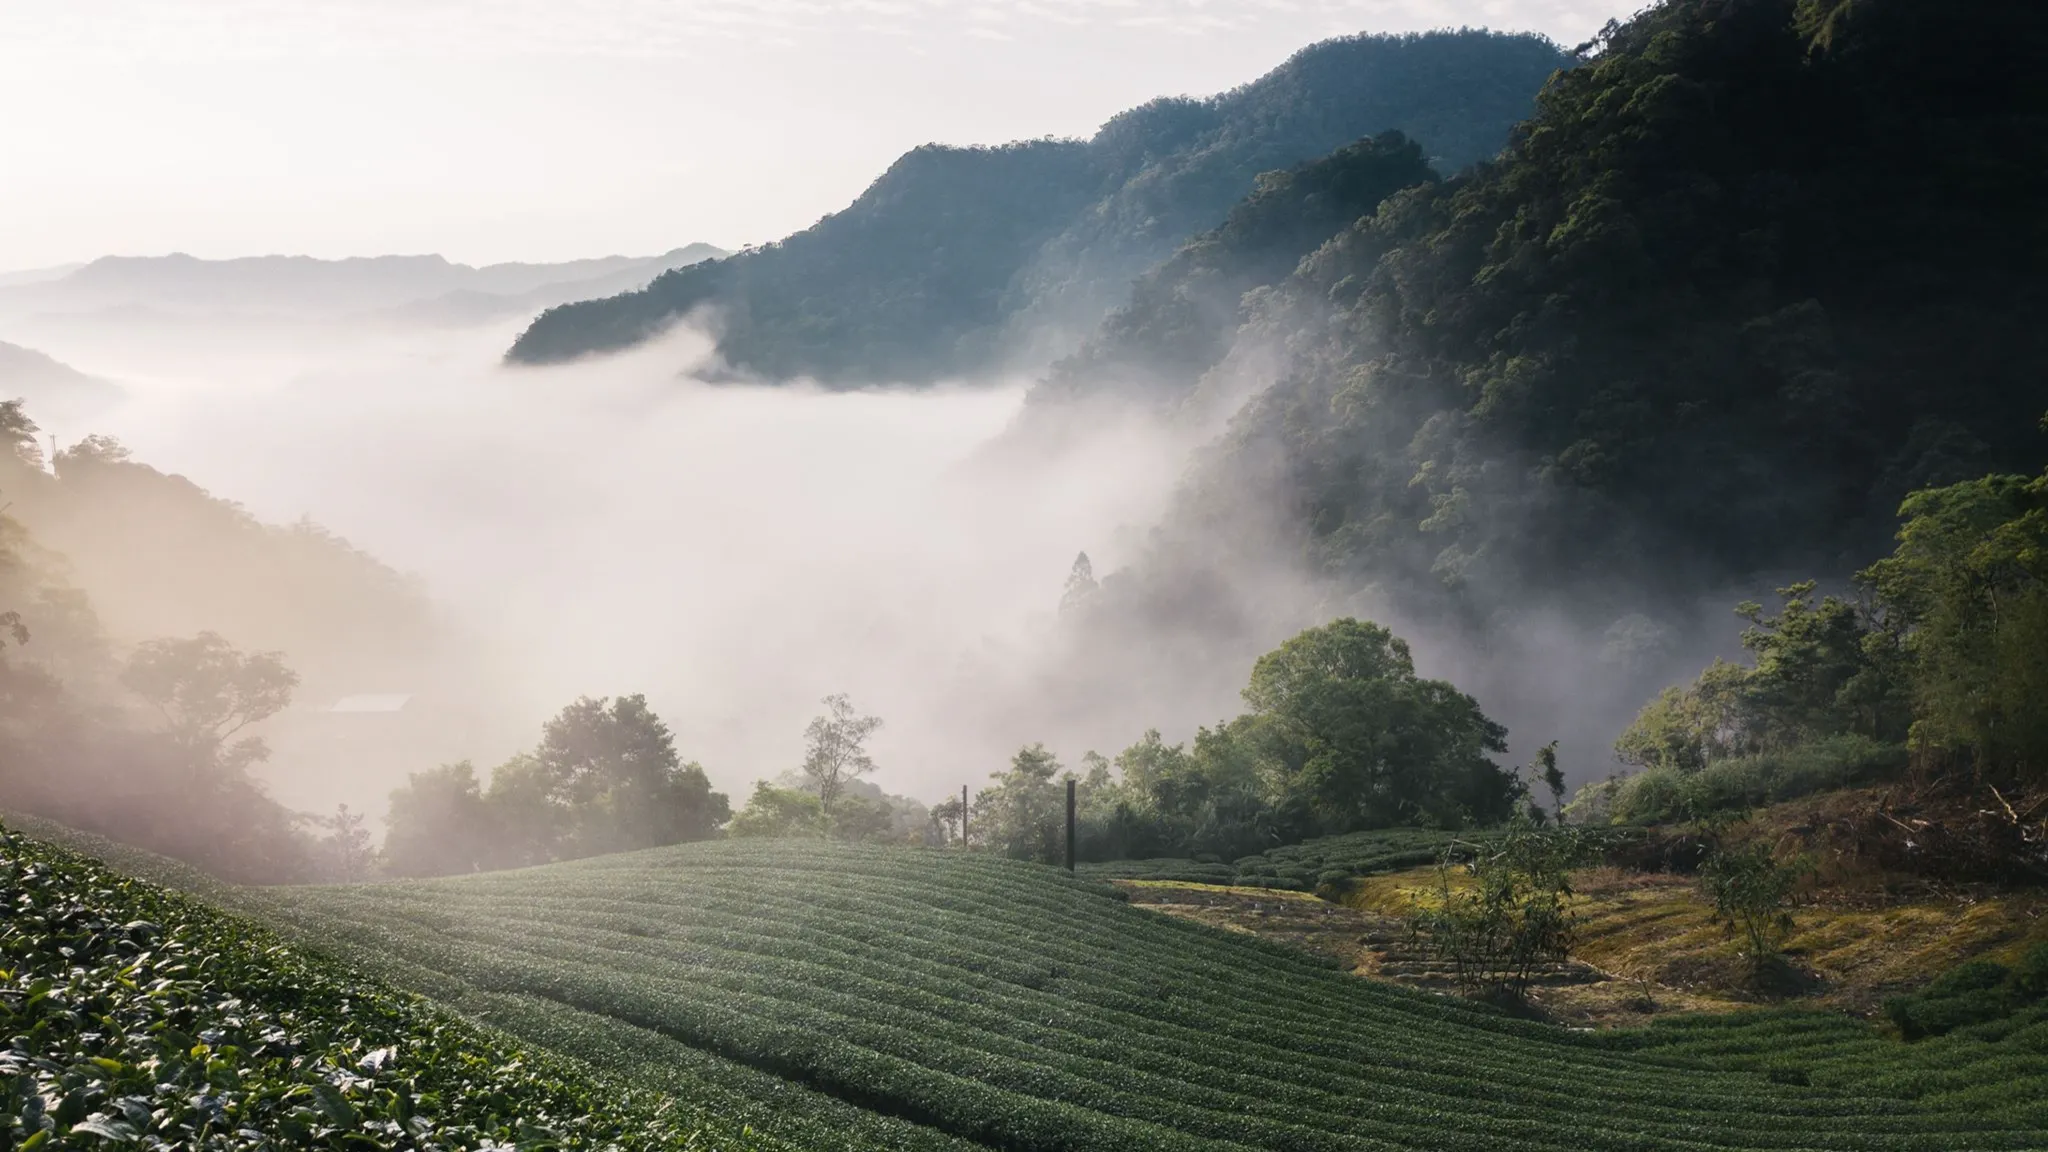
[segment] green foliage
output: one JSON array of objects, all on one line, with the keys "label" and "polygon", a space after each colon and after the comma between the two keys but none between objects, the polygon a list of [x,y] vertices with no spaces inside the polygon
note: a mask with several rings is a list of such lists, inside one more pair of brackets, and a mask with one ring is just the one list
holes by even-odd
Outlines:
[{"label": "green foliage", "polygon": [[1163,880],[1309,891],[1340,880],[1420,867],[1465,850],[1460,845],[1491,843],[1501,833],[1407,828],[1386,828],[1315,838],[1224,861],[1211,856],[1206,859],[1155,858],[1110,861],[1082,866],[1082,873],[1101,879]]},{"label": "green foliage", "polygon": [[488,866],[495,845],[502,843],[486,805],[473,765],[466,761],[410,773],[407,784],[392,793],[383,845],[383,865],[391,874],[399,876],[428,876],[467,872]]},{"label": "green foliage", "polygon": [[[1197,732],[1191,743],[1168,745],[1154,729],[1112,761],[1090,753],[1088,778],[1077,781],[1077,858],[1087,861],[1156,857],[1233,859],[1314,835],[1404,824],[1455,828],[1498,823],[1512,812],[1526,788],[1487,757],[1504,749],[1504,731],[1450,684],[1417,677],[1406,644],[1378,625],[1347,618],[1299,634],[1257,661],[1244,694],[1249,713]],[[970,823],[977,841],[1023,859],[1059,860],[1063,807],[1052,754],[1037,746],[1025,749],[978,803]]]},{"label": "green foliage", "polygon": [[106,870],[84,859],[0,829],[0,986],[0,1145],[13,1150],[127,1146],[200,1150],[287,1148],[355,1150],[765,1148],[738,1130],[704,1130],[683,1111],[599,1080],[578,1064],[522,1049],[430,1006],[318,960],[255,926]]},{"label": "green foliage", "polygon": [[1013,858],[1051,864],[1064,860],[1064,785],[1057,778],[1062,770],[1057,758],[1040,743],[1019,749],[1006,772],[991,774],[991,783],[974,797],[969,816],[969,835],[976,844]]},{"label": "green foliage", "polygon": [[2032,946],[2011,966],[1981,959],[1964,963],[1912,994],[1888,999],[1884,1006],[1887,1015],[1909,1041],[1944,1035],[1957,1030],[2005,1021],[2048,1004],[2048,942]]},{"label": "green foliage", "polygon": [[[240,881],[277,883],[335,874],[337,839],[317,844],[306,821],[267,795],[254,769],[268,755],[258,725],[300,725],[284,712],[304,677],[309,691],[418,671],[440,638],[422,596],[398,574],[309,523],[270,526],[188,482],[138,463],[115,440],[94,435],[56,453],[45,472],[32,421],[12,402],[0,408],[0,487],[6,491],[7,515],[0,515],[0,606],[34,641],[0,658],[0,805],[114,836]],[[308,775],[337,767],[346,741],[296,742],[294,771]],[[121,652],[108,633],[158,638]],[[17,636],[0,622],[0,643]]]},{"label": "green foliage", "polygon": [[[752,1071],[715,1075],[780,1107],[784,1124],[818,1124],[845,1113],[818,1103],[820,1095],[858,1103],[904,1136],[870,1143],[812,1126],[800,1147],[1004,1148],[1014,1152],[1423,1147],[1479,1152],[1568,1148],[1605,1152],[1686,1146],[1884,1152],[2022,1148],[2038,1143],[2047,1075],[2028,1037],[1951,1037],[1905,1046],[1844,1015],[1764,1014],[1635,1032],[1587,1034],[1511,1018],[1483,1006],[1360,979],[1312,956],[1135,909],[1094,883],[995,855],[791,841],[724,841],[436,882],[262,892],[271,913],[515,1030],[649,1083],[720,1059]],[[1764,1071],[1793,1061],[1807,1083],[1773,1082]]]},{"label": "green foliage", "polygon": [[1812,868],[1804,861],[1779,862],[1768,845],[1754,843],[1732,848],[1716,848],[1700,868],[1701,885],[1715,907],[1714,918],[1732,934],[1740,934],[1746,946],[1744,953],[1756,974],[1761,975],[1775,958],[1794,925],[1789,910],[1791,897]]},{"label": "green foliage", "polygon": [[533,758],[550,785],[549,798],[569,814],[559,858],[629,850],[708,837],[731,817],[726,797],[713,792],[700,765],[679,761],[668,727],[648,708],[644,696],[631,695],[612,700],[581,698],[545,725]]},{"label": "green foliage", "polygon": [[1565,811],[1571,823],[1647,825],[1707,818],[1718,813],[1736,813],[1827,791],[1871,785],[1900,776],[1907,764],[1907,751],[1903,745],[1881,743],[1864,736],[1842,734],[1820,738],[1779,751],[1721,758],[1691,774],[1660,763],[1628,776],[1586,784]]},{"label": "green foliage", "polygon": [[1378,625],[1347,618],[1302,633],[1258,660],[1244,695],[1274,755],[1286,789],[1302,798],[1330,832],[1397,823],[1448,827],[1497,823],[1513,810],[1516,782],[1487,756],[1505,751],[1505,729],[1485,717],[1474,700],[1445,682],[1418,678],[1406,643]]},{"label": "green foliage", "polygon": [[821,835],[826,827],[821,800],[817,795],[797,789],[779,788],[766,781],[757,781],[754,792],[743,809],[735,815],[727,830],[728,835],[737,838],[807,836]]},{"label": "green foliage", "polygon": [[1447,845],[1438,865],[1439,883],[1432,903],[1418,907],[1413,928],[1432,953],[1454,965],[1459,984],[1483,994],[1521,999],[1534,972],[1542,965],[1566,960],[1575,941],[1577,917],[1571,906],[1571,871],[1599,855],[1587,834],[1577,831],[1551,832],[1516,823],[1495,841],[1483,844],[1457,841]]},{"label": "green foliage", "polygon": [[[1275,360],[1219,450],[1204,461],[1173,529],[1203,545],[1233,534],[1247,553],[1271,547],[1274,499],[1293,511],[1306,559],[1344,591],[1370,590],[1408,613],[1491,621],[1494,610],[1548,601],[1634,610],[1684,603],[1732,578],[1788,569],[1838,573],[1881,548],[1891,511],[1908,491],[1998,469],[2034,467],[2048,287],[2035,272],[2048,255],[2038,204],[2048,197],[2048,92],[2036,63],[2048,50],[2048,10],[2016,1],[1847,3],[1817,25],[1806,0],[1666,1],[1611,29],[1551,82],[1501,158],[1456,178],[1402,192],[1331,240],[1258,305],[1245,330]],[[1218,562],[1199,548],[1163,547],[1132,588],[1182,591]]]},{"label": "green foliage", "polygon": [[2048,472],[2037,478],[1997,475],[1917,492],[1904,502],[1896,552],[1872,566],[1863,576],[1894,617],[1911,670],[1915,747],[1996,777],[2039,781],[2048,777]]},{"label": "green foliage", "polygon": [[880,717],[860,715],[844,693],[825,698],[826,713],[812,720],[805,731],[806,750],[802,771],[818,798],[824,817],[833,818],[840,797],[849,783],[873,771],[876,766],[865,750],[865,743],[882,724]]},{"label": "green foliage", "polygon": [[1535,37],[1464,31],[1401,37],[1351,37],[1313,45],[1261,80],[1208,100],[1162,99],[1113,118],[1090,141],[1036,140],[992,148],[919,147],[901,157],[847,208],[780,242],[665,274],[641,291],[551,309],[538,317],[508,353],[515,362],[551,362],[630,346],[697,308],[714,311],[722,360],[744,373],[780,380],[810,375],[833,385],[931,381],[981,369],[1026,331],[1086,331],[1122,298],[1131,281],[1197,231],[1215,226],[1263,173],[1298,164],[1375,133],[1398,128],[1432,145],[1446,165],[1458,167],[1496,151],[1545,78],[1567,60],[1554,45]]},{"label": "green foliage", "polygon": [[391,794],[385,855],[387,868],[399,876],[419,876],[518,866],[670,844],[712,836],[732,815],[727,797],[712,790],[700,765],[680,761],[667,726],[648,707],[642,695],[605,699],[580,698],[544,725],[541,740],[531,753],[518,755],[494,771],[488,792],[482,789],[472,765],[465,761],[410,775],[408,783]]},{"label": "green foliage", "polygon": [[1170,258],[1135,281],[1129,300],[1113,311],[1077,353],[1055,365],[1045,382],[1032,392],[1031,401],[1039,406],[1108,394],[1169,404],[1186,396],[1200,378],[1226,356],[1243,317],[1242,301],[1247,292],[1285,279],[1301,259],[1358,218],[1371,216],[1385,198],[1402,189],[1437,179],[1418,144],[1397,132],[1388,132],[1338,149],[1328,156],[1259,176],[1250,195],[1231,209],[1223,223],[1192,238]]},{"label": "green foliage", "polygon": [[1773,617],[1751,602],[1737,608],[1750,625],[1742,637],[1753,664],[1714,663],[1691,687],[1667,689],[1646,707],[1616,744],[1617,757],[1646,771],[1601,789],[1597,802],[1617,821],[1650,822],[1785,799],[1826,788],[1864,783],[1905,766],[1897,744],[1909,736],[1925,768],[1938,777],[1953,767],[1998,780],[2038,781],[2048,754],[2048,479],[1996,475],[1915,493],[1903,503],[1897,549],[1858,576],[1869,597],[1860,606],[1830,595],[1815,603],[1813,581],[1781,589],[1785,607]]}]

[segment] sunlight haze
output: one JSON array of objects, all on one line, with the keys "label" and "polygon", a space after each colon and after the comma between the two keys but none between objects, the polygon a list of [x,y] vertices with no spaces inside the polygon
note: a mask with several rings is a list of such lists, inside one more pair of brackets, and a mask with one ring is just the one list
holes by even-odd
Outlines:
[{"label": "sunlight haze", "polygon": [[697,240],[732,247],[773,240],[845,205],[898,154],[921,143],[985,144],[1050,135],[1087,136],[1108,116],[1162,94],[1220,92],[1261,74],[1307,43],[1334,35],[1473,25],[1543,33],[1569,47],[1623,11],[1599,0],[1056,0],[974,3],[951,0],[620,0],[610,3],[191,0],[92,0],[62,4],[0,0],[0,106],[7,107],[7,176],[1,183],[0,271],[178,250],[213,259],[280,252],[328,257],[433,251],[467,263],[658,252]]}]

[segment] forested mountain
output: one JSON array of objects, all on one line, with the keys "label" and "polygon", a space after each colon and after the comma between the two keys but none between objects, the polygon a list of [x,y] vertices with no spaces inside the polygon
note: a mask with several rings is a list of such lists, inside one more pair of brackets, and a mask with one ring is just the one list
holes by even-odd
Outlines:
[{"label": "forested mountain", "polygon": [[696,308],[718,313],[719,353],[735,372],[774,379],[813,375],[831,384],[935,380],[1012,356],[1049,358],[1071,331],[1084,333],[1124,296],[1129,281],[1199,230],[1215,226],[1265,171],[1285,168],[1392,128],[1422,140],[1439,169],[1451,171],[1496,152],[1547,76],[1570,58],[1542,38],[1463,31],[1399,37],[1352,36],[1311,46],[1260,80],[1208,99],[1161,99],[1113,118],[1089,141],[1033,141],[996,148],[921,147],[900,159],[849,207],[776,244],[664,276],[642,291],[552,309],[536,320],[507,354],[514,362],[547,363],[629,347]]},{"label": "forested mountain", "polygon": [[[1901,497],[1920,486],[2039,466],[2048,382],[2048,216],[2048,13],[2019,1],[1675,0],[1607,30],[1584,64],[1557,77],[1504,156],[1457,178],[1408,190],[1338,235],[1256,303],[1241,340],[1280,350],[1260,393],[1201,466],[1165,539],[1219,536],[1296,549],[1337,584],[1479,611],[1555,598],[1611,616],[1769,570],[1843,576],[1885,551]],[[1127,587],[1185,591],[1215,559],[1167,547]],[[1271,528],[1276,501],[1291,529]],[[1244,533],[1215,532],[1237,516]]]},{"label": "forested mountain", "polygon": [[1133,284],[1129,301],[1110,314],[1077,353],[1057,363],[1031,397],[1036,408],[1106,397],[1168,405],[1179,399],[1230,351],[1242,318],[1243,299],[1250,290],[1283,281],[1304,257],[1361,217],[1371,217],[1386,198],[1401,190],[1437,180],[1418,143],[1397,132],[1388,132],[1287,170],[1262,174],[1252,195],[1232,209],[1222,225],[1198,236]]}]

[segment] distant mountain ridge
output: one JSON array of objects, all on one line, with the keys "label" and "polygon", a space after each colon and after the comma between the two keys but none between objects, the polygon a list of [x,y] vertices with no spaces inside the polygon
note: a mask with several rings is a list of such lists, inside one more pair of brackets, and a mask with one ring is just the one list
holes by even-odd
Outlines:
[{"label": "distant mountain ridge", "polygon": [[70,420],[97,414],[122,398],[123,390],[114,384],[71,367],[39,351],[0,341],[0,401],[23,400],[29,410],[48,419]]},{"label": "distant mountain ridge", "polygon": [[154,257],[105,256],[60,276],[0,287],[0,312],[99,312],[138,307],[185,311],[209,309],[287,313],[382,313],[456,298],[447,310],[453,317],[469,317],[495,306],[499,312],[543,306],[590,292],[620,290],[641,284],[664,271],[726,254],[709,244],[694,244],[653,257],[611,256],[558,263],[502,263],[477,267],[452,262],[439,255],[357,257],[336,260],[277,255],[211,260],[180,253]]},{"label": "distant mountain ridge", "polygon": [[513,363],[552,363],[628,348],[700,308],[719,333],[718,351],[734,375],[775,380],[811,377],[833,386],[931,382],[1011,363],[1034,367],[1065,352],[1125,295],[1129,282],[1198,231],[1216,226],[1264,172],[1298,164],[1391,128],[1406,131],[1442,171],[1452,171],[1497,152],[1549,77],[1573,58],[1540,36],[1459,31],[1405,36],[1353,36],[1311,45],[1262,78],[1211,99],[1159,99],[1111,119],[1091,140],[1036,140],[992,148],[921,147],[903,156],[847,208],[780,242],[662,276],[640,291],[552,308],[535,320],[507,354]]}]

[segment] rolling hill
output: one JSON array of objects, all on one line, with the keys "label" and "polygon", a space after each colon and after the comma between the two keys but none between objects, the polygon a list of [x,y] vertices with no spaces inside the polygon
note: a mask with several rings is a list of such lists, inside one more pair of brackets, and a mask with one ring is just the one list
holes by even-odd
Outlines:
[{"label": "rolling hill", "polygon": [[1047,868],[976,855],[787,841],[702,844],[459,879],[362,887],[270,889],[241,896],[245,906],[478,1018],[648,1088],[687,1092],[708,1081],[817,1136],[863,1117],[868,1129],[834,1134],[831,1146],[1026,1149],[1232,1149],[2013,1149],[2038,1147],[2048,1126],[2047,1022],[2036,1014],[1906,1045],[1846,1016],[1766,1011],[1731,1020],[1677,1020],[1645,1031],[1585,1034],[1512,1018],[1485,1007],[1358,980],[1303,954],[1146,914],[1096,884]]},{"label": "rolling hill", "polygon": [[554,308],[536,319],[507,354],[514,363],[552,363],[629,347],[696,309],[716,312],[720,356],[737,374],[779,380],[809,375],[831,385],[932,381],[1009,362],[1039,363],[1057,356],[1123,298],[1129,282],[1196,232],[1215,226],[1264,172],[1291,166],[1391,128],[1418,138],[1438,169],[1452,171],[1497,152],[1546,79],[1572,58],[1541,37],[1462,31],[1410,36],[1353,36],[1310,46],[1261,79],[1208,99],[1165,98],[1113,117],[1089,140],[1038,140],[991,148],[921,147],[903,156],[848,207],[777,243],[663,276],[641,291]]}]

